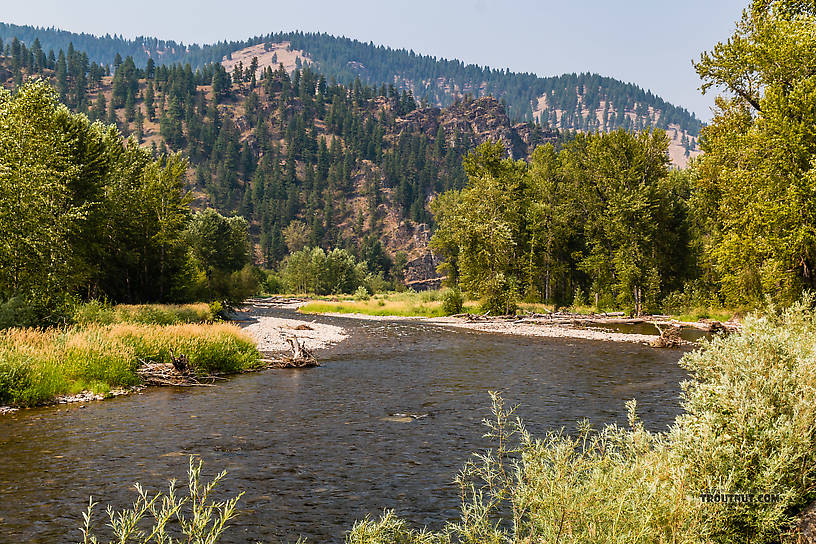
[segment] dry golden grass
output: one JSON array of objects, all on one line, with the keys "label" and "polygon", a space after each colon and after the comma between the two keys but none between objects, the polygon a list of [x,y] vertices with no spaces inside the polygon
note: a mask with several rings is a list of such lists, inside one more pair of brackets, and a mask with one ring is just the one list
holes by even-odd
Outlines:
[{"label": "dry golden grass", "polygon": [[[304,313],[358,313],[367,315],[382,316],[421,317],[438,317],[446,315],[442,307],[442,291],[435,291],[390,293],[375,295],[367,300],[356,300],[351,296],[345,296],[329,299],[310,302],[299,310]],[[463,311],[475,312],[478,307],[478,302],[467,301]]]},{"label": "dry golden grass", "polygon": [[230,373],[253,367],[258,362],[259,354],[252,339],[233,324],[208,324],[151,325],[129,324],[75,326],[64,329],[11,329],[0,331],[0,402],[24,406],[40,404],[60,395],[71,394],[88,389],[102,394],[114,388],[136,385],[140,380],[136,371],[143,362],[170,362],[170,351],[187,356],[192,367],[199,373]]}]

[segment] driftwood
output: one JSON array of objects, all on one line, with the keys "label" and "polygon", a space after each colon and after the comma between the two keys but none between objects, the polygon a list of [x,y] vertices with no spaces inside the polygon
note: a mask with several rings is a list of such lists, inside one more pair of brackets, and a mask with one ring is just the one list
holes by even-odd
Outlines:
[{"label": "driftwood", "polygon": [[652,346],[663,348],[671,348],[680,346],[685,343],[681,336],[681,328],[671,325],[663,329],[656,323],[653,323],[659,332],[659,337],[652,341]]},{"label": "driftwood", "polygon": [[289,344],[292,351],[291,356],[285,357],[295,366],[317,366],[317,360],[313,353],[303,344],[302,345],[296,336],[286,337],[286,340]]},{"label": "driftwood", "polygon": [[171,354],[171,363],[158,363],[141,360],[142,365],[137,369],[137,373],[146,385],[177,386],[212,386],[212,383],[202,383],[202,380],[215,380],[216,376],[198,376],[194,374],[189,366],[186,356],[182,354],[178,358]]},{"label": "driftwood", "polygon": [[296,336],[286,337],[286,340],[290,346],[291,354],[284,356],[279,359],[262,359],[262,362],[266,363],[268,368],[305,368],[319,366],[317,359],[310,349],[300,342]]},{"label": "driftwood", "polygon": [[187,356],[184,354],[180,354],[179,357],[175,357],[172,348],[170,351],[170,356],[172,364],[176,371],[181,375],[188,375],[190,371],[189,362]]},{"label": "driftwood", "polygon": [[276,307],[293,304],[298,304],[308,302],[308,299],[304,298],[275,296],[262,298],[255,297],[244,300],[244,305],[250,305],[261,308],[266,307]]}]

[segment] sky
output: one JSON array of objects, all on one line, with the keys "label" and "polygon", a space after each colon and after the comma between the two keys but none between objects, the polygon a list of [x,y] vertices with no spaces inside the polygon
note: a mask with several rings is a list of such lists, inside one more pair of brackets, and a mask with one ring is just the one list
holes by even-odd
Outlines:
[{"label": "sky", "polygon": [[108,33],[131,38],[141,35],[199,44],[225,40],[240,40],[273,32],[296,30],[324,32],[465,62],[546,76],[572,72],[594,72],[635,84],[695,113],[703,121],[710,120],[714,95],[699,93],[700,82],[690,62],[730,36],[748,0],[557,0],[491,0],[416,0],[397,2],[365,0],[238,0],[142,0],[120,4],[106,0],[28,0],[14,2],[3,0],[0,22],[50,27],[101,35]]}]

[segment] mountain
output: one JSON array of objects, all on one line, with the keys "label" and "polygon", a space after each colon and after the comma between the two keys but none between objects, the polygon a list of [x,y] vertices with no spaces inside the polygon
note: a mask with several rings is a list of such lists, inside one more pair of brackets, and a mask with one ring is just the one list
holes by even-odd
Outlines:
[{"label": "mountain", "polygon": [[[350,87],[330,82],[307,62],[302,69],[235,67],[230,75],[220,62],[194,71],[187,65],[164,65],[141,69],[128,57],[111,73],[74,48],[56,53],[53,61],[36,44],[29,50],[18,41],[12,43],[9,56],[0,57],[0,84],[14,88],[33,75],[50,79],[64,104],[97,120],[114,125],[158,154],[168,150],[181,152],[190,159],[189,186],[196,209],[211,206],[226,214],[238,213],[250,221],[257,262],[273,267],[288,253],[304,245],[346,248],[357,254],[374,245],[404,264],[400,274],[410,283],[436,277],[436,263],[428,250],[431,219],[427,203],[439,192],[463,187],[467,179],[462,167],[462,157],[482,141],[502,141],[511,157],[526,160],[536,146],[548,143],[559,145],[560,133],[532,123],[512,123],[502,103],[491,97],[464,97],[445,108],[418,105],[409,92],[384,87],[374,88],[357,82]],[[382,273],[392,272],[384,259]]]},{"label": "mountain", "polygon": [[357,80],[371,86],[394,85],[397,90],[411,90],[418,101],[438,106],[447,106],[467,94],[477,97],[490,95],[505,103],[511,120],[535,121],[563,130],[588,131],[608,131],[620,128],[637,130],[651,125],[665,129],[672,139],[671,155],[674,163],[681,166],[698,151],[697,140],[702,123],[691,113],[635,85],[599,75],[586,73],[544,77],[463,63],[457,60],[448,60],[326,34],[296,32],[268,34],[242,41],[224,42],[208,45],[192,45],[144,37],[129,40],[118,36],[99,37],[53,29],[0,23],[0,38],[7,44],[16,37],[30,47],[36,38],[44,51],[73,48],[86,52],[90,61],[112,66],[117,57],[132,57],[137,67],[145,67],[149,58],[160,64],[189,63],[193,70],[214,62],[223,62],[230,70],[238,58],[249,60],[254,56],[281,61],[291,58],[290,70],[310,62],[328,79],[351,86]]}]

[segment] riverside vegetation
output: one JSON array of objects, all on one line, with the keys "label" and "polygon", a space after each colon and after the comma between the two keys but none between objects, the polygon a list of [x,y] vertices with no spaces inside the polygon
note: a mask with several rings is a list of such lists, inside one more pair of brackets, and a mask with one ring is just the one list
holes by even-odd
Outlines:
[{"label": "riverside vegetation", "polygon": [[[186,163],[178,154],[154,158],[131,140],[125,141],[115,128],[88,121],[87,116],[70,113],[47,83],[35,80],[13,94],[0,88],[0,272],[0,402],[27,407],[87,389],[102,393],[141,382],[136,371],[143,362],[169,362],[170,350],[186,355],[195,372],[233,372],[253,366],[259,357],[254,343],[234,326],[211,322],[222,309],[254,292],[259,275],[249,264],[248,224],[241,217],[225,217],[210,209],[192,214],[183,184]],[[97,297],[122,302],[178,302],[207,299],[213,303],[181,306],[109,306],[92,301]]]},{"label": "riverside vegetation", "polygon": [[186,162],[177,154],[154,157],[131,140],[124,140],[116,128],[89,121],[85,115],[70,113],[45,81],[32,81],[13,94],[0,88],[0,228],[4,237],[0,249],[0,326],[40,326],[64,322],[68,311],[76,300],[97,298],[130,303],[159,302],[217,301],[238,302],[256,290],[257,275],[250,265],[248,225],[241,217],[225,217],[210,209],[193,213],[184,186]]},{"label": "riverside vegetation", "polygon": [[207,304],[171,306],[163,305],[137,305],[108,306],[93,302],[78,306],[73,315],[74,325],[49,329],[15,328],[0,330],[0,404],[30,406],[48,402],[61,395],[71,395],[86,390],[99,394],[109,393],[113,389],[134,386],[142,383],[137,371],[144,362],[170,363],[171,352],[186,355],[193,371],[197,373],[232,373],[259,367],[259,354],[253,340],[233,324],[213,323],[214,315]]},{"label": "riverside vegetation", "polygon": [[418,293],[411,291],[379,294],[370,296],[367,291],[363,290],[354,295],[330,297],[324,297],[320,300],[310,301],[298,310],[303,313],[356,313],[379,316],[424,317],[438,317],[456,314],[468,311],[476,311],[479,307],[478,302],[471,301],[465,302],[461,293],[453,289],[445,289],[438,291],[426,291]]}]

